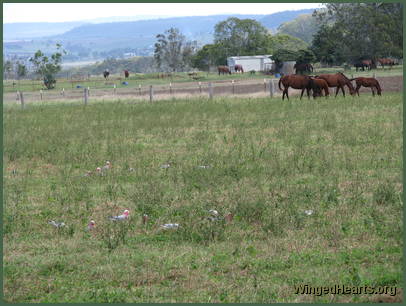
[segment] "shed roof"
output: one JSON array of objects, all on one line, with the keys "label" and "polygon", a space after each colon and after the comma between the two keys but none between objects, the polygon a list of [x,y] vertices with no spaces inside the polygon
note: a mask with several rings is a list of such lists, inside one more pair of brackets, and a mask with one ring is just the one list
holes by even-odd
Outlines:
[{"label": "shed roof", "polygon": [[227,57],[230,59],[259,59],[268,58],[272,55],[255,55],[253,56],[237,56]]}]

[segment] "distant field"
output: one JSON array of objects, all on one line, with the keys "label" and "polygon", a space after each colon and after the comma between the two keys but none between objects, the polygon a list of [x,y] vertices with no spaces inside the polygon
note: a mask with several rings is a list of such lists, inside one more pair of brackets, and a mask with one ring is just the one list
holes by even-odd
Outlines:
[{"label": "distant field", "polygon": [[[93,89],[112,89],[115,83],[117,88],[138,88],[138,86],[161,85],[169,85],[169,83],[178,83],[218,81],[226,80],[228,81],[237,80],[259,80],[268,79],[272,77],[261,73],[251,74],[247,72],[243,74],[219,75],[217,73],[197,72],[195,76],[190,76],[186,73],[175,73],[170,77],[166,76],[162,78],[163,73],[139,74],[130,73],[129,79],[125,79],[123,75],[110,75],[107,81],[101,76],[91,76],[88,80],[86,75],[86,78],[82,80],[76,77],[72,79],[61,78],[57,81],[55,89],[50,91],[60,91],[63,87],[65,90],[74,89],[78,85],[85,87],[89,87]],[[397,65],[390,69],[384,69],[380,68],[369,71],[358,71],[357,73],[353,67],[350,71],[344,71],[343,67],[323,68],[316,68],[314,74],[343,72],[349,77],[368,76],[372,77],[375,73],[376,77],[399,76],[403,75],[403,65]],[[3,80],[3,89],[5,93],[20,91],[26,92],[37,91],[44,87],[42,81],[22,80],[18,81],[14,80]],[[127,82],[127,85],[122,84],[122,82]]]},{"label": "distant field", "polygon": [[[75,104],[31,105],[22,111],[18,105],[4,105],[4,194],[3,231],[4,299],[9,302],[146,302],[253,302],[260,303],[283,302],[366,302],[387,301],[390,297],[379,295],[298,295],[294,293],[295,286],[307,284],[314,286],[357,285],[402,287],[402,255],[403,243],[402,160],[403,107],[402,93],[388,93],[381,97],[371,98],[370,93],[352,98],[282,101],[278,98],[233,98],[169,100],[152,103],[133,103],[129,100],[111,101],[84,106]],[[230,212],[236,215],[231,223],[207,220],[209,209],[217,209],[221,217]],[[83,176],[86,172],[104,164],[106,160],[112,161],[112,169],[104,176]],[[119,224],[109,222],[107,216],[121,213],[125,209],[130,209],[130,220]],[[48,220],[64,221],[67,227],[59,230],[47,224]],[[180,223],[178,230],[159,229],[163,223]],[[89,233],[84,229],[91,219],[96,220],[96,230]],[[142,214],[150,215],[146,227],[140,223]],[[160,168],[164,163],[171,163],[169,169]]]}]

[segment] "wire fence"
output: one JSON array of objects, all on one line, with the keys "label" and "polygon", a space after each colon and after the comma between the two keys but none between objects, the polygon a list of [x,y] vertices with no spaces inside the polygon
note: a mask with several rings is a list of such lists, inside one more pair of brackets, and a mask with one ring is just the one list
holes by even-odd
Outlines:
[{"label": "wire fence", "polygon": [[[267,78],[262,80],[258,79],[248,80],[225,80],[213,82],[168,83],[164,85],[139,85],[134,87],[122,88],[124,87],[117,88],[115,84],[108,88],[93,88],[90,86],[82,86],[79,88],[67,88],[48,90],[24,91],[9,92],[3,94],[3,104],[14,103],[21,104],[22,107],[29,103],[48,102],[78,102],[86,104],[102,100],[108,100],[112,101],[117,100],[148,101],[152,102],[158,100],[175,98],[204,97],[211,99],[221,96],[230,96],[269,97],[280,96],[281,92],[278,87],[278,83],[279,79]],[[392,76],[388,77],[377,77],[384,92],[398,92],[403,90],[403,76]],[[370,88],[361,88],[361,92],[369,92]],[[288,92],[298,92],[290,88]]]},{"label": "wire fence", "polygon": [[273,97],[277,92],[277,79],[264,79],[263,81],[253,80],[248,81],[246,80],[242,81],[238,80],[210,82],[182,83],[169,83],[165,85],[140,85],[135,87],[125,88],[117,88],[114,84],[109,88],[92,88],[91,86],[58,90],[44,90],[28,91],[24,92],[20,91],[5,93],[3,96],[3,103],[20,103],[24,105],[28,103],[62,101],[82,101],[86,104],[93,100],[108,99],[128,99],[147,100],[151,101],[163,99],[190,96],[213,98],[217,96],[234,95],[261,94]]}]

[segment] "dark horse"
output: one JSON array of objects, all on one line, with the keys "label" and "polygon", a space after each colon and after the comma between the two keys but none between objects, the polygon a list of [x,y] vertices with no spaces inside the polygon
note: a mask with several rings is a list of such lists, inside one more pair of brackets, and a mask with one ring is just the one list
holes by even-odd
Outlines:
[{"label": "dark horse", "polygon": [[328,85],[326,81],[322,79],[318,79],[316,78],[310,77],[309,83],[309,87],[313,92],[313,98],[324,95],[322,93],[323,89],[325,94],[326,97],[329,96],[329,92]]},{"label": "dark horse", "polygon": [[355,94],[355,90],[350,80],[343,73],[339,72],[335,74],[324,74],[316,76],[314,77],[317,78],[322,79],[326,81],[329,87],[336,87],[336,91],[335,96],[336,97],[341,88],[344,98],[345,96],[344,86],[346,85],[349,89],[350,94],[353,95]]},{"label": "dark horse", "polygon": [[296,72],[296,74],[300,74],[309,73],[313,72],[313,66],[311,64],[307,63],[303,63],[299,64],[297,62],[294,66],[294,68]]},{"label": "dark horse", "polygon": [[236,64],[238,65],[234,65],[234,68],[235,72],[239,72],[244,73],[244,71],[242,65]]},{"label": "dark horse", "polygon": [[[310,89],[309,85],[310,77],[301,75],[291,74],[293,75],[287,75],[280,78],[278,85],[280,90],[282,91],[283,90],[283,94],[282,99],[284,100],[285,93],[288,100],[289,99],[288,92],[288,88],[291,87],[295,89],[302,89],[300,99],[302,99],[303,94],[305,89],[306,90],[308,98],[310,98]],[[283,84],[284,88],[284,89],[281,88],[281,83]]]},{"label": "dark horse", "polygon": [[378,96],[379,94],[380,96],[382,91],[379,83],[375,78],[371,78],[360,77],[352,79],[351,80],[351,81],[355,80],[357,86],[355,90],[359,97],[359,91],[360,87],[370,87],[372,92],[372,95],[375,96],[374,88],[376,88]]},{"label": "dark horse", "polygon": [[361,61],[354,63],[354,65],[355,69],[356,67],[356,71],[358,71],[358,69],[362,69],[362,71],[365,71],[365,67],[368,70],[370,70],[370,65],[365,62],[367,61]]},{"label": "dark horse", "polygon": [[384,67],[385,69],[385,65],[389,66],[391,69],[394,64],[395,64],[394,60],[387,58],[379,58],[378,61],[381,65],[383,69]]},{"label": "dark horse", "polygon": [[126,78],[130,77],[129,76],[129,71],[128,70],[124,70],[125,79]]},{"label": "dark horse", "polygon": [[218,74],[221,75],[219,74],[224,74],[226,73],[231,74],[231,72],[228,66],[218,66]]},{"label": "dark horse", "polygon": [[110,73],[109,74],[109,70],[106,69],[103,73],[104,78],[107,79]]}]

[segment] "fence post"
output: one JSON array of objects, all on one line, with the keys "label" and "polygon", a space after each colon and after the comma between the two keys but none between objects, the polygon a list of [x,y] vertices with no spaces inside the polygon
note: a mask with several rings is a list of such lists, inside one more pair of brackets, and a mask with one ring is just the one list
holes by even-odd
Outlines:
[{"label": "fence post", "polygon": [[19,92],[20,100],[22,108],[24,109],[25,105],[24,104],[24,99],[23,92]]},{"label": "fence post", "polygon": [[87,87],[88,95],[89,97],[90,95],[90,87]]},{"label": "fence post", "polygon": [[374,71],[373,76],[373,78],[376,78],[376,75]]},{"label": "fence post", "polygon": [[87,105],[88,101],[88,88],[84,88],[84,104]]},{"label": "fence post", "polygon": [[234,80],[232,80],[232,94],[235,94],[235,89]]},{"label": "fence post", "polygon": [[212,84],[210,81],[208,85],[209,85],[209,98],[212,99],[213,97],[213,89]]},{"label": "fence post", "polygon": [[116,85],[115,83],[113,87],[114,89],[113,90],[115,95],[116,93]]},{"label": "fence post", "polygon": [[172,83],[170,82],[169,84],[170,94],[172,94]]},{"label": "fence post", "polygon": [[266,79],[264,77],[264,92],[266,92]]},{"label": "fence post", "polygon": [[139,84],[139,89],[138,87],[139,91],[139,95],[141,95],[141,84]]},{"label": "fence post", "polygon": [[65,92],[64,88],[62,88],[62,92],[61,93],[64,98],[65,96]]},{"label": "fence post", "polygon": [[41,88],[40,90],[40,98],[42,101],[43,97],[43,92]]},{"label": "fence post", "polygon": [[269,83],[270,97],[273,98],[274,94],[274,83],[272,79],[271,79]]},{"label": "fence post", "polygon": [[153,100],[153,87],[154,86],[150,85],[150,92],[149,90],[150,98],[150,102],[154,101]]},{"label": "fence post", "polygon": [[201,82],[199,80],[199,89],[200,93],[202,93]]}]

